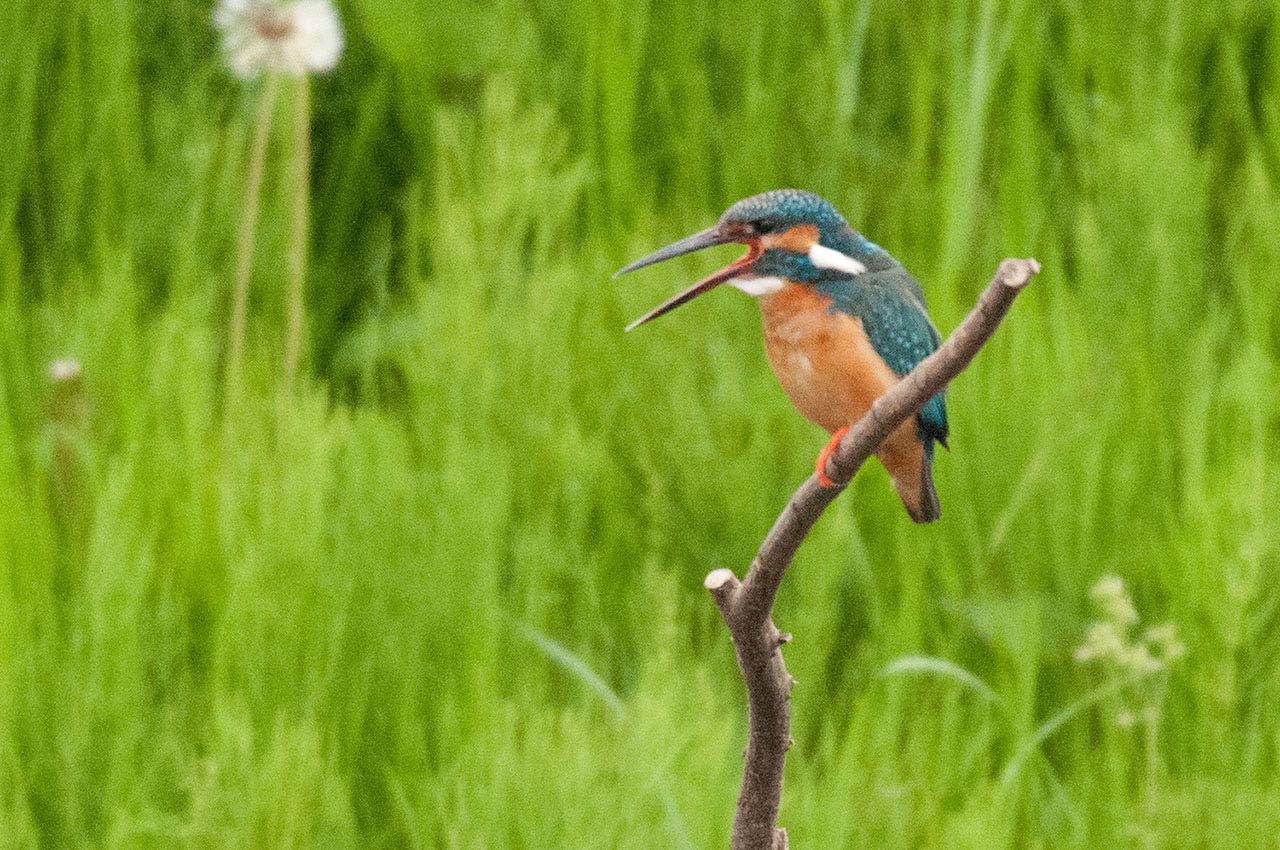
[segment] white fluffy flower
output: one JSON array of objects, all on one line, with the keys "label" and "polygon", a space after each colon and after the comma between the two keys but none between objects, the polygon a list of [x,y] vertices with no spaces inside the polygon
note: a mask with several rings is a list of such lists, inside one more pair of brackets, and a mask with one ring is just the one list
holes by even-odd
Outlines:
[{"label": "white fluffy flower", "polygon": [[265,70],[297,76],[328,71],[334,67],[342,51],[343,37],[336,11],[329,0],[294,0],[285,4],[273,0],[220,0],[213,21],[223,34],[223,50],[230,68],[239,78],[250,79]]}]

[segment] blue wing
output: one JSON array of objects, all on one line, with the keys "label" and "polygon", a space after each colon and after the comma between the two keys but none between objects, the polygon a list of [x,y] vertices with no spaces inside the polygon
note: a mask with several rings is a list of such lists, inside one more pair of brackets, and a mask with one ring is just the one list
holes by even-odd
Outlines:
[{"label": "blue wing", "polygon": [[[831,308],[859,318],[875,351],[897,375],[904,376],[941,344],[940,336],[928,318],[920,285],[904,268],[899,267],[868,272],[852,277],[818,281],[815,286],[833,300]],[[934,439],[946,447],[948,431],[944,392],[940,392],[925,404],[918,416],[918,429],[927,446]]]}]

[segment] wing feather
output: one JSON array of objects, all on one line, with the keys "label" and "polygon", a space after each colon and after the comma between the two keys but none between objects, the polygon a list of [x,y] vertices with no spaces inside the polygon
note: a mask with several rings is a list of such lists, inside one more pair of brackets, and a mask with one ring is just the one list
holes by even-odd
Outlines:
[{"label": "wing feather", "polygon": [[[816,284],[820,291],[832,298],[832,309],[856,316],[861,320],[873,349],[897,375],[904,376],[941,344],[940,335],[927,316],[921,285],[899,265],[894,268],[820,281]],[[925,404],[918,417],[918,426],[922,437],[947,445],[948,428],[944,392],[936,395]]]}]

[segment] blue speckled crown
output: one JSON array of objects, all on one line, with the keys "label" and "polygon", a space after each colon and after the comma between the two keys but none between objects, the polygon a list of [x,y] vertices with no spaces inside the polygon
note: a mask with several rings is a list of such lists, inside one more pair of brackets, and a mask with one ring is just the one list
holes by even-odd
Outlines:
[{"label": "blue speckled crown", "polygon": [[878,269],[895,263],[887,253],[853,229],[829,201],[811,192],[797,189],[780,189],[754,195],[735,203],[721,216],[720,223],[751,223],[761,231],[782,231],[799,224],[812,224],[818,227],[821,244],[866,262],[869,268]]},{"label": "blue speckled crown", "polygon": [[835,231],[848,226],[847,222],[827,200],[811,192],[795,189],[781,189],[761,193],[744,199],[731,206],[721,217],[721,223],[733,223],[748,222],[768,225],[768,229],[782,229],[799,224],[816,224],[822,232]]}]

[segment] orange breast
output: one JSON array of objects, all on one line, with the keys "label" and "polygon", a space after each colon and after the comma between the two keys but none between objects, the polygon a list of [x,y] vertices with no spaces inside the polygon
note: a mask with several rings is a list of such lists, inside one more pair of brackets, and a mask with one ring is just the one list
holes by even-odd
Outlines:
[{"label": "orange breast", "polygon": [[773,369],[785,392],[803,415],[831,433],[850,424],[865,414],[875,400],[899,380],[873,349],[860,320],[843,313],[828,313],[830,300],[806,286],[789,283],[783,289],[760,299],[767,353]]}]

